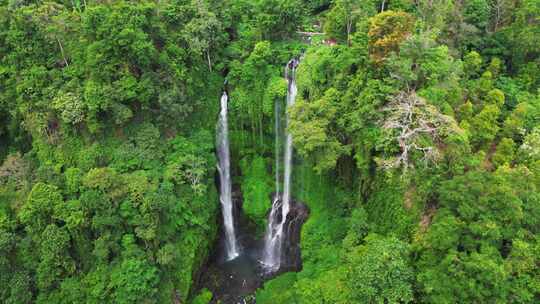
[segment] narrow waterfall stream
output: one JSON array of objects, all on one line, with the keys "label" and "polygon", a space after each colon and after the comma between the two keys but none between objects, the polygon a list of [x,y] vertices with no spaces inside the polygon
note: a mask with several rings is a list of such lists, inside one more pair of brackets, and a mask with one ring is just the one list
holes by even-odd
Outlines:
[{"label": "narrow waterfall stream", "polygon": [[282,120],[281,107],[281,103],[276,101],[274,107],[275,115],[274,119],[275,121],[274,125],[275,141],[274,143],[275,147],[275,178],[276,196],[277,198],[277,193],[280,193],[280,165],[281,159],[280,155],[281,147],[280,148],[281,140],[281,124]]},{"label": "narrow waterfall stream", "polygon": [[[282,248],[284,240],[284,225],[287,219],[287,216],[290,210],[291,189],[292,159],[293,150],[292,143],[292,136],[288,131],[286,135],[284,161],[283,194],[280,193],[279,164],[279,144],[280,124],[278,119],[276,119],[275,129],[276,135],[276,191],[268,221],[268,225],[265,237],[265,242],[263,254],[263,263],[268,270],[272,272],[278,270],[281,264]],[[287,108],[295,103],[297,91],[295,75],[298,60],[293,59],[286,64],[285,72],[285,76],[288,82],[287,101]],[[287,127],[289,123],[289,119],[287,115]]]},{"label": "narrow waterfall stream", "polygon": [[230,171],[230,156],[228,130],[228,94],[224,91],[221,98],[221,109],[217,129],[217,142],[218,168],[220,179],[220,200],[222,209],[225,237],[225,243],[227,259],[231,260],[239,256],[239,249],[235,233],[232,194],[232,189]]}]

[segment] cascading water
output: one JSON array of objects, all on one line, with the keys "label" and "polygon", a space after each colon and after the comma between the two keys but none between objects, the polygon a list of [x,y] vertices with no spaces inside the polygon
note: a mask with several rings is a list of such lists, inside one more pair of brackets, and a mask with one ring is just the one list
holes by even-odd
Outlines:
[{"label": "cascading water", "polygon": [[220,199],[222,210],[225,234],[225,242],[227,258],[229,260],[236,258],[239,254],[239,250],[235,233],[232,196],[232,189],[230,173],[230,156],[228,130],[228,96],[226,92],[223,92],[221,99],[221,109],[217,129],[217,138],[218,169],[220,177]]},{"label": "cascading water", "polygon": [[281,126],[281,107],[279,102],[275,102],[275,123],[274,127],[275,137],[275,176],[276,198],[280,191],[280,163],[281,159],[280,154],[280,148]]},{"label": "cascading water", "polygon": [[[283,218],[282,222],[284,223],[289,210],[290,198],[291,175],[292,173],[292,155],[293,151],[292,142],[292,136],[288,131],[286,134],[286,141],[284,161],[284,178],[283,199],[283,203],[282,210]],[[295,101],[297,92],[295,77],[296,67],[298,63],[296,59],[293,59],[290,64],[291,66],[290,75],[288,75],[289,69],[286,74],[289,82],[287,98],[287,108],[293,105]],[[289,118],[287,114],[287,129],[289,125]]]},{"label": "cascading water", "polygon": [[[269,216],[268,225],[265,237],[265,242],[263,256],[263,263],[270,271],[274,271],[278,270],[281,264],[282,247],[284,238],[284,225],[287,219],[287,216],[290,210],[290,194],[292,167],[292,155],[293,151],[292,144],[292,136],[288,131],[286,135],[284,160],[283,193],[281,196],[279,186],[280,182],[279,177],[279,145],[280,123],[277,114],[275,127],[276,137],[276,194],[274,198],[271,211]],[[288,82],[287,105],[289,107],[294,104],[297,92],[295,77],[296,68],[299,60],[293,59],[286,65],[285,76]],[[279,110],[279,106],[276,105],[276,114]],[[289,119],[287,115],[287,127],[289,123]]]},{"label": "cascading water", "polygon": [[[243,232],[253,227],[250,222],[241,220],[234,226],[231,197],[231,186],[229,168],[229,149],[227,135],[227,96],[224,92],[221,101],[221,113],[219,125],[217,146],[219,161],[219,170],[221,181],[221,203],[223,207],[224,225],[227,255],[228,261],[224,262],[220,254],[210,255],[213,257],[201,272],[198,290],[206,288],[212,292],[214,301],[225,304],[254,303],[256,289],[262,287],[265,280],[269,279],[279,272],[284,271],[299,271],[302,267],[300,242],[302,226],[309,216],[309,210],[307,206],[292,197],[291,192],[292,158],[293,154],[292,141],[292,136],[284,131],[289,122],[282,102],[275,104],[276,164],[276,192],[269,217],[267,230],[265,236],[263,253],[259,246],[259,242]],[[292,60],[287,64],[285,77],[288,83],[287,106],[291,106],[295,101],[296,94],[295,71],[299,60]],[[235,242],[235,228],[237,235],[242,235],[242,248],[238,248],[240,242]]]}]

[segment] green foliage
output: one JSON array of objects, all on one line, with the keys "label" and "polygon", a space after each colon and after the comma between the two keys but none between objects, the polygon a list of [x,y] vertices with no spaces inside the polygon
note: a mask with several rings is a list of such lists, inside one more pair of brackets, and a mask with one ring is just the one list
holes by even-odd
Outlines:
[{"label": "green foliage", "polygon": [[291,120],[290,131],[295,140],[295,144],[299,147],[299,152],[304,156],[313,155],[313,152],[318,151],[315,157],[317,164],[315,168],[320,172],[334,167],[340,155],[347,152],[346,147],[342,146],[335,136],[327,135],[327,133],[333,134],[331,123],[336,118],[339,100],[339,95],[337,91],[333,89],[328,89],[321,98],[312,102],[306,102],[301,99],[297,100],[294,106],[290,111]]},{"label": "green foliage", "polygon": [[[536,210],[537,200],[533,185],[537,181],[536,134],[536,79],[530,75],[536,56],[529,53],[529,63],[515,69],[509,62],[519,62],[495,47],[508,44],[502,31],[511,31],[510,3],[475,1],[458,6],[450,1],[419,1],[416,8],[406,7],[422,20],[416,23],[408,13],[388,11],[372,17],[368,29],[363,26],[370,9],[357,9],[368,2],[336,1],[327,12],[324,27],[327,35],[337,39],[338,46],[314,46],[309,49],[300,65],[298,79],[299,95],[296,105],[290,110],[292,121],[290,127],[298,154],[313,162],[313,167],[322,173],[320,179],[337,179],[341,185],[353,180],[359,191],[363,206],[353,205],[345,211],[338,207],[315,204],[302,233],[304,268],[296,277],[296,293],[285,301],[301,303],[410,302],[531,302],[538,294],[530,268],[521,274],[513,272],[509,255],[515,244],[532,254],[536,245],[535,229],[526,220],[523,209]],[[428,105],[461,123],[451,128],[455,132],[416,143],[416,149],[431,145],[442,150],[433,168],[418,168],[405,174],[378,168],[373,162],[386,153],[398,153],[399,133],[394,139],[381,136],[380,128],[386,104],[400,91],[417,92]],[[398,268],[403,277],[381,289],[386,283],[377,280],[370,286],[343,288],[349,284],[369,283],[371,276],[353,279],[347,270],[363,264],[368,254],[373,254],[373,259],[366,267],[376,265],[375,249],[369,249],[349,266],[340,267],[339,261],[352,254],[351,248],[366,248],[367,232],[378,232],[386,237],[397,236],[403,253],[412,249],[419,259],[409,260],[409,253],[404,254]],[[342,238],[343,248],[337,251],[332,228],[337,210],[346,212],[338,216],[357,224]],[[359,169],[353,178],[347,169],[349,152],[335,147],[350,147]],[[377,65],[367,65],[365,47],[369,47],[369,56]],[[522,11],[527,6],[529,15],[535,10],[528,4],[516,4]],[[523,71],[523,77],[508,73],[509,69]],[[510,181],[520,171],[523,175],[518,181]],[[357,275],[367,275],[371,272],[363,268]],[[316,196],[310,196],[308,203],[319,200]],[[377,273],[372,279],[388,278]],[[265,285],[264,295],[272,294]],[[338,44],[350,44],[349,50]]]},{"label": "green foliage", "polygon": [[31,234],[39,234],[52,222],[53,212],[57,207],[61,207],[63,203],[63,199],[61,195],[58,191],[57,187],[42,183],[36,183],[32,189],[25,204],[23,205],[19,214],[20,221],[24,224]]},{"label": "green foliage", "polygon": [[480,55],[480,54],[475,51],[471,51],[471,52],[464,56],[464,69],[468,77],[473,77],[478,75],[480,71],[483,61]]},{"label": "green foliage", "polygon": [[200,294],[195,297],[191,303],[192,304],[209,304],[212,298],[212,293],[207,289],[203,289],[200,293]]},{"label": "green foliage", "polygon": [[386,176],[383,175],[375,177],[373,193],[367,202],[366,211],[370,217],[370,221],[374,224],[373,231],[382,234],[392,234],[404,237],[411,233],[412,227],[417,220],[416,215],[411,210],[407,210],[405,199],[404,185],[399,182],[399,176]]},{"label": "green foliage", "polygon": [[285,37],[292,34],[296,30],[303,20],[304,14],[304,8],[300,0],[264,0],[256,2],[256,11],[261,13],[256,15],[254,22],[257,26],[257,29],[262,39],[273,39]]},{"label": "green foliage", "polygon": [[[265,134],[269,129],[267,126],[273,117],[273,103],[283,99],[286,94],[286,82],[282,78],[278,76],[280,69],[274,67],[276,53],[270,41],[261,41],[256,44],[249,55],[242,64],[236,60],[231,65],[231,70],[229,77],[231,84],[237,88],[230,95],[230,105],[231,129],[242,131],[242,146],[246,137],[248,137],[249,146],[257,148],[261,152],[265,150]],[[233,145],[238,145],[234,137],[233,140]],[[241,150],[245,147],[237,147]]]},{"label": "green foliage", "polygon": [[484,107],[480,113],[475,116],[471,119],[471,128],[469,131],[471,134],[472,142],[477,145],[485,145],[495,139],[496,134],[499,131],[498,120],[500,113],[500,109],[495,105],[489,104]]},{"label": "green foliage", "polygon": [[519,151],[520,161],[530,164],[540,160],[540,127],[535,127],[530,133],[525,136],[523,144],[520,146]]},{"label": "green foliage", "polygon": [[531,186],[530,175],[524,175],[520,178],[515,177],[523,172],[521,168],[511,169],[503,166],[494,175],[487,172],[471,172],[443,183],[440,191],[441,207],[432,225],[422,242],[420,254],[418,279],[421,285],[422,297],[426,301],[450,302],[457,299],[465,301],[506,301],[511,298],[519,302],[528,302],[535,288],[530,285],[515,286],[514,282],[525,280],[533,284],[534,280],[530,281],[530,269],[524,272],[515,272],[510,269],[514,259],[507,253],[514,250],[510,243],[528,247],[522,243],[536,244],[535,239],[529,237],[534,228],[528,232],[529,226],[525,221],[525,209],[537,208],[538,198],[534,191],[535,187],[524,189],[518,185],[525,183]]},{"label": "green foliage", "polygon": [[[303,164],[295,168],[294,183],[294,192],[299,200],[307,203],[310,210],[309,218],[302,228],[302,250],[303,270],[297,274],[291,273],[282,275],[266,283],[263,290],[257,291],[257,301],[264,303],[269,303],[276,299],[283,303],[295,302],[300,303],[322,303],[339,299],[346,299],[347,295],[340,294],[342,282],[338,282],[338,278],[343,278],[343,273],[341,268],[337,271],[332,271],[340,266],[341,244],[346,232],[342,229],[348,224],[342,216],[347,196],[333,185],[331,179],[318,177],[310,164]],[[362,218],[361,214],[351,226],[361,230]],[[294,283],[294,288],[289,287]]]},{"label": "green foliage", "polygon": [[245,214],[256,223],[258,232],[263,232],[266,227],[266,218],[267,212],[271,206],[272,199],[271,194],[273,190],[272,186],[273,182],[271,176],[267,174],[267,170],[266,159],[259,157],[257,157],[252,160],[245,158],[242,160],[240,164],[243,175],[242,183],[241,187],[244,201],[242,207]]},{"label": "green foliage", "polygon": [[529,100],[518,103],[512,111],[506,118],[504,122],[503,131],[506,136],[511,136],[514,140],[518,140],[525,134],[523,133],[532,130],[539,122],[538,115],[540,112],[540,101],[537,97],[527,96],[522,97]]},{"label": "green foliage", "polygon": [[263,288],[258,290],[257,289],[256,298],[257,303],[265,304],[278,303],[295,303],[295,293],[293,289],[291,289],[296,280],[296,274],[291,272],[281,275],[265,283]]},{"label": "green foliage", "polygon": [[411,33],[414,22],[414,18],[410,15],[404,12],[385,11],[375,16],[370,19],[369,38],[370,50],[371,58],[377,62],[382,61],[389,53],[398,51],[400,43]]},{"label": "green foliage", "polygon": [[[0,1],[0,294],[0,303],[158,303],[181,302],[206,303],[215,300],[209,290],[195,291],[194,276],[205,262],[216,235],[219,203],[215,183],[214,130],[223,78],[227,76],[233,181],[243,190],[243,211],[255,224],[256,235],[262,233],[273,189],[274,122],[288,112],[294,145],[293,198],[308,205],[311,214],[301,230],[302,271],[279,275],[255,293],[259,303],[537,303],[539,298],[540,168],[540,78],[539,1],[438,1],[306,0],[144,1]],[[295,106],[285,110],[287,83],[283,76],[283,66],[293,57],[301,58],[297,73],[298,94]],[[403,154],[408,143],[408,170],[383,165],[386,159]],[[400,96],[413,97],[419,103],[398,103]]]},{"label": "green foliage", "polygon": [[333,38],[338,38],[341,42],[346,42],[349,46],[351,42],[351,36],[356,30],[357,23],[360,19],[372,16],[376,13],[374,1],[369,0],[365,1],[345,0],[338,0],[333,2],[332,7],[326,15],[324,26],[325,34]]},{"label": "green foliage", "polygon": [[84,121],[85,110],[85,106],[82,102],[80,97],[72,93],[67,93],[56,97],[53,102],[53,108],[58,111],[61,118],[63,122],[71,124],[76,124],[80,123]]},{"label": "green foliage", "polygon": [[487,0],[474,0],[467,2],[463,9],[465,11],[463,12],[464,16],[464,21],[480,30],[487,28],[489,22],[490,6]]},{"label": "green foliage", "polygon": [[177,137],[170,141],[171,150],[167,157],[167,163],[164,174],[166,179],[172,181],[178,185],[188,185],[196,193],[201,195],[206,193],[206,186],[203,181],[208,177],[208,169],[215,162],[211,153],[210,154],[211,147],[209,143],[211,135],[205,132],[198,134],[191,140],[181,137]]},{"label": "green foliage", "polygon": [[453,114],[452,110],[446,110],[461,101],[460,89],[458,81],[462,73],[461,62],[453,59],[447,46],[437,44],[435,35],[430,32],[425,32],[420,34],[412,35],[401,44],[399,54],[391,55],[386,64],[390,70],[390,74],[395,80],[400,87],[411,89],[419,90],[419,94],[424,97],[432,104],[436,105],[442,111],[451,112],[446,114]]},{"label": "green foliage", "polygon": [[116,302],[121,303],[131,303],[142,302],[151,303],[155,301],[158,279],[157,269],[144,260],[131,258],[125,260],[119,265],[114,268],[111,274],[111,279],[108,287],[113,290],[112,295]]},{"label": "green foliage", "polygon": [[53,224],[51,224],[45,228],[41,235],[39,257],[40,255],[40,262],[37,268],[37,285],[40,290],[46,290],[59,283],[63,277],[73,274],[75,270],[75,264],[68,253],[70,238],[66,230],[60,228]]},{"label": "green foliage", "polygon": [[515,51],[513,60],[517,62],[522,62],[531,54],[538,51],[538,35],[533,34],[538,32],[539,27],[535,20],[537,20],[540,12],[540,6],[537,0],[529,0],[519,4],[518,4],[515,12],[514,13],[515,20],[509,27],[509,31],[511,38],[512,45]]},{"label": "green foliage", "polygon": [[511,163],[514,158],[515,152],[515,148],[516,150],[515,143],[511,140],[513,139],[503,138],[499,143],[497,146],[496,151],[492,158],[495,165],[498,166],[505,164],[511,164]]},{"label": "green foliage", "polygon": [[409,250],[407,244],[400,241],[394,238],[382,238],[376,235],[368,235],[365,240],[365,244],[353,249],[348,253],[346,258],[351,265],[347,278],[348,284],[351,291],[351,301],[357,303],[408,303],[413,301],[413,292],[412,285],[413,273],[412,268],[408,260]]},{"label": "green foliage", "polygon": [[[334,88],[330,88],[325,91],[324,87],[338,86],[343,80],[343,70],[348,71],[352,61],[351,54],[344,49],[324,47],[307,53],[299,68],[298,83],[299,96],[296,101],[294,106],[287,110],[291,119],[289,129],[295,139],[294,144],[300,154],[305,157],[309,156],[316,165],[316,169],[319,173],[334,168],[339,158],[349,153],[350,147],[343,143],[344,139],[340,136],[347,121],[339,113],[345,110],[346,104],[342,93]],[[304,99],[299,95],[308,96]]]},{"label": "green foliage", "polygon": [[[112,302],[132,303],[157,301],[160,290],[170,294],[172,289],[177,289],[184,300],[189,296],[194,266],[198,267],[207,253],[215,232],[215,227],[211,219],[215,217],[218,204],[215,188],[211,187],[215,161],[212,153],[213,145],[210,133],[203,131],[186,138],[179,136],[169,140],[162,139],[159,130],[149,124],[125,130],[129,137],[123,141],[110,137],[102,140],[110,145],[100,152],[92,142],[87,146],[81,142],[68,148],[63,144],[50,148],[41,156],[56,155],[62,156],[47,160],[54,165],[41,165],[40,169],[56,176],[60,182],[55,184],[35,182],[30,192],[18,204],[13,201],[18,196],[7,196],[14,206],[0,204],[15,214],[25,232],[19,239],[26,241],[7,249],[10,255],[21,256],[6,263],[19,272],[4,279],[14,281],[13,290],[2,295],[7,302],[24,303],[31,299],[37,303]],[[26,177],[22,161],[13,159],[1,167],[13,178],[19,178],[22,186]],[[131,147],[133,154],[100,156],[104,151],[127,152],[122,147]],[[178,180],[170,180],[168,169],[179,163]],[[24,273],[33,273],[26,286],[16,283]],[[62,155],[82,154],[88,159],[65,159]],[[59,175],[54,168],[60,168],[64,161],[72,165]],[[6,186],[17,185],[7,180]],[[70,141],[69,136],[60,140]]]}]

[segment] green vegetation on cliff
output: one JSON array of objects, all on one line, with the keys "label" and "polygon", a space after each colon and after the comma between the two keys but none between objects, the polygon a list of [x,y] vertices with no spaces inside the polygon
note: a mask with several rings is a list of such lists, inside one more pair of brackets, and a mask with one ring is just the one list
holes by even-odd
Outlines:
[{"label": "green vegetation on cliff", "polygon": [[196,291],[198,275],[212,248],[218,231],[219,205],[215,182],[214,132],[223,80],[227,78],[233,188],[243,194],[243,211],[260,237],[264,228],[274,186],[274,104],[279,103],[284,110],[287,87],[282,68],[290,58],[303,55],[297,73],[298,95],[294,106],[286,110],[291,119],[289,129],[294,139],[293,198],[308,205],[310,214],[301,234],[303,269],[296,273],[285,273],[267,282],[256,293],[257,303],[536,303],[540,302],[540,15],[540,0],[411,1],[407,0],[251,0],[64,1],[0,0],[0,303],[207,303],[213,297],[208,290]]}]

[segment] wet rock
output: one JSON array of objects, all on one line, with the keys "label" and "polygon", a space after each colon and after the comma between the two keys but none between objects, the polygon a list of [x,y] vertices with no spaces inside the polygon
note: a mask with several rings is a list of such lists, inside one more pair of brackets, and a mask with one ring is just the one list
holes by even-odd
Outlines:
[{"label": "wet rock", "polygon": [[302,269],[301,250],[300,243],[302,226],[309,216],[309,209],[305,204],[292,200],[290,207],[290,211],[285,222],[284,231],[285,236],[283,245],[282,246],[282,252],[280,272],[291,271],[298,271]]}]

